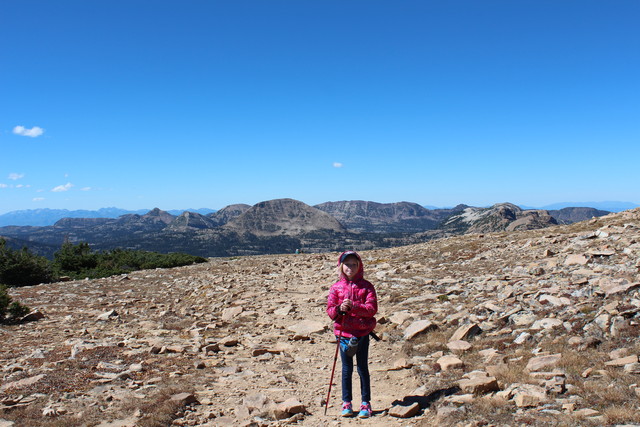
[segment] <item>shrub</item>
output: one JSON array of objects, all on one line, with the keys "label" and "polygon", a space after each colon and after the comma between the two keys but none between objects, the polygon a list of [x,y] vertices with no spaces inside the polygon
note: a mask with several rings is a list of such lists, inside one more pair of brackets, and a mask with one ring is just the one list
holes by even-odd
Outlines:
[{"label": "shrub", "polygon": [[0,282],[10,287],[15,286],[27,286],[50,282],[62,276],[68,276],[75,279],[92,278],[101,278],[143,269],[170,268],[198,263],[207,262],[206,258],[180,253],[163,254],[155,252],[116,249],[104,252],[93,252],[88,243],[73,244],[66,241],[55,254],[53,264],[43,257],[32,254],[27,248],[17,251],[8,248],[4,240],[0,239]]},{"label": "shrub", "polygon": [[76,245],[69,242],[65,242],[59,251],[54,254],[54,260],[53,264],[55,273],[59,276],[66,275],[74,276],[77,278],[85,272],[93,269],[98,265],[97,258],[87,243],[80,243]]},{"label": "shrub", "polygon": [[5,239],[0,239],[0,282],[10,287],[27,286],[50,282],[52,278],[51,266],[49,262],[46,258],[33,254],[26,248],[17,251],[7,247]]},{"label": "shrub", "polygon": [[19,318],[29,313],[30,309],[27,307],[17,302],[13,301],[11,297],[8,295],[6,286],[0,284],[0,323],[7,321],[11,321]]},{"label": "shrub", "polygon": [[179,253],[164,254],[153,252],[116,249],[104,252],[93,252],[87,243],[80,243],[76,245],[66,242],[59,251],[54,254],[54,270],[58,276],[68,276],[75,279],[108,277],[114,275],[128,273],[135,270],[161,268],[170,268],[198,263],[206,262],[206,258]]}]

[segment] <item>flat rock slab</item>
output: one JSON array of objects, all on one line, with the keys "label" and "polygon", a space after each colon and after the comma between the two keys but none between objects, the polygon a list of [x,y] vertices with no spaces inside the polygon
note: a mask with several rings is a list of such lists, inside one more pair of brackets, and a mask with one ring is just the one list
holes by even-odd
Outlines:
[{"label": "flat rock slab", "polygon": [[421,320],[412,323],[405,331],[404,336],[404,340],[410,340],[418,335],[432,330],[437,329],[437,325],[429,320]]},{"label": "flat rock slab", "polygon": [[115,318],[119,316],[119,315],[116,310],[112,309],[97,316],[97,320],[102,321],[107,321]]},{"label": "flat rock slab", "polygon": [[172,395],[171,398],[172,401],[178,402],[183,405],[188,405],[193,403],[198,404],[199,402],[196,397],[192,394],[188,393],[177,393],[179,394]]},{"label": "flat rock slab", "polygon": [[227,321],[231,320],[236,317],[243,312],[243,308],[239,306],[235,306],[237,307],[232,307],[226,308],[222,311],[222,315],[221,317],[223,321]]},{"label": "flat rock slab", "polygon": [[638,363],[638,356],[636,355],[632,355],[634,356],[629,356],[612,360],[607,362],[605,362],[605,366],[622,367],[626,365],[631,364]]},{"label": "flat rock slab", "polygon": [[398,418],[409,418],[414,416],[418,414],[420,410],[420,405],[416,402],[415,402],[409,406],[396,405],[391,408],[388,413],[391,416]]},{"label": "flat rock slab", "polygon": [[569,298],[565,297],[557,297],[552,295],[548,295],[546,294],[539,297],[539,301],[544,304],[549,304],[557,307],[566,306],[571,304],[571,300]]},{"label": "flat rock slab", "polygon": [[564,262],[564,265],[568,266],[569,265],[586,265],[588,262],[588,258],[583,255],[575,254],[570,254],[572,255],[568,255]]},{"label": "flat rock slab", "polygon": [[637,289],[640,285],[640,282],[636,283],[630,283],[622,284],[618,283],[608,280],[600,280],[599,285],[600,289],[608,296],[625,293],[631,290]]},{"label": "flat rock slab", "polygon": [[408,311],[404,310],[402,311],[396,312],[388,318],[390,319],[388,320],[395,324],[400,325],[402,324],[407,320],[412,317],[412,314]]},{"label": "flat rock slab", "polygon": [[458,340],[454,341],[447,342],[447,346],[451,352],[464,352],[469,350],[473,347],[472,346],[469,342],[462,340]]},{"label": "flat rock slab", "polygon": [[[109,421],[103,421],[95,427],[137,427],[138,417],[132,415],[131,417],[124,419]],[[1,427],[1,423],[0,426]]]},{"label": "flat rock slab", "polygon": [[436,362],[444,372],[449,370],[463,368],[464,364],[458,357],[450,355],[446,355],[439,358]]},{"label": "flat rock slab", "polygon": [[584,408],[575,411],[571,414],[577,417],[590,417],[599,416],[600,412],[590,408]]},{"label": "flat rock slab", "polygon": [[317,321],[306,320],[289,327],[288,326],[288,330],[295,333],[295,337],[309,337],[311,334],[323,332],[326,328],[325,324]]},{"label": "flat rock slab", "polygon": [[544,403],[548,400],[547,394],[545,389],[541,387],[533,385],[521,385],[516,391],[513,399],[516,406],[520,408],[531,407],[535,407],[540,405]]},{"label": "flat rock slab", "polygon": [[0,387],[0,391],[10,390],[15,388],[18,389],[32,385],[36,383],[46,376],[42,374],[26,378],[16,381],[4,384]]},{"label": "flat rock slab", "polygon": [[269,400],[265,394],[259,393],[253,393],[248,395],[243,398],[243,402],[244,406],[245,406],[251,410],[260,410],[264,409],[267,405]]},{"label": "flat rock slab", "polygon": [[556,328],[562,326],[563,322],[561,320],[554,318],[543,318],[545,319],[536,320],[530,327],[530,329],[535,330],[539,330],[543,329],[548,330]]},{"label": "flat rock slab", "polygon": [[298,399],[294,398],[290,398],[283,402],[278,405],[281,410],[289,414],[293,414],[304,413],[306,412],[306,408]]},{"label": "flat rock slab", "polygon": [[545,368],[551,367],[555,367],[560,361],[563,355],[559,353],[558,354],[548,355],[544,356],[534,357],[530,359],[526,366],[526,371],[531,372],[539,371]]},{"label": "flat rock slab", "polygon": [[453,341],[466,340],[471,338],[481,333],[482,329],[476,324],[467,324],[469,325],[464,325],[458,328],[449,341],[451,342]]},{"label": "flat rock slab", "polygon": [[497,391],[499,390],[499,386],[496,377],[482,377],[478,376],[470,379],[461,379],[459,382],[459,386],[461,390],[465,393],[475,394],[474,395],[487,393]]}]

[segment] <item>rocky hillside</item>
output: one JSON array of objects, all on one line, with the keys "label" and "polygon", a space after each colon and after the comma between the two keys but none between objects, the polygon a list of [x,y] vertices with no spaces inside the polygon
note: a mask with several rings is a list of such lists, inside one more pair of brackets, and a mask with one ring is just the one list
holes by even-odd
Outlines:
[{"label": "rocky hillside", "polygon": [[241,204],[235,204],[224,207],[223,209],[207,215],[211,219],[212,219],[217,226],[221,226],[225,224],[231,220],[239,216],[251,208],[251,205]]},{"label": "rocky hillside", "polygon": [[600,217],[608,214],[611,212],[587,207],[569,207],[561,209],[548,211],[551,216],[556,220],[558,224],[570,224],[590,219],[596,217]]},{"label": "rocky hillside", "polygon": [[435,229],[446,218],[452,214],[460,211],[467,206],[461,205],[453,209],[437,209],[433,210],[427,209],[415,203],[406,202],[392,203],[378,203],[366,201],[341,201],[337,202],[325,202],[314,207],[328,213],[334,217],[346,228],[354,232],[397,233],[415,233]]},{"label": "rocky hillside", "polygon": [[279,235],[295,235],[309,232],[320,231],[345,232],[345,230],[335,218],[324,212],[292,199],[277,199],[258,203],[237,217],[228,222],[224,227],[236,231],[250,233],[258,236]]},{"label": "rocky hillside", "polygon": [[541,210],[523,210],[517,206],[509,203],[501,203],[488,208],[467,207],[461,212],[450,216],[443,224],[440,229],[453,232],[456,234],[473,233],[481,233],[501,231],[505,231],[528,230],[542,228],[557,224],[557,222],[547,211]]},{"label": "rocky hillside", "polygon": [[179,231],[199,230],[215,228],[217,225],[216,221],[207,216],[190,212],[184,212],[172,221],[164,230]]},{"label": "rocky hillside", "polygon": [[[370,352],[374,417],[365,422],[372,426],[513,425],[596,426],[640,423],[638,406],[640,365],[640,208],[568,226],[553,226],[544,229],[456,236],[415,245],[362,252],[366,277],[376,285],[380,304],[377,332],[383,341],[372,342]],[[105,279],[50,284],[10,290],[11,297],[37,310],[29,323],[0,326],[0,426],[122,426],[193,425],[204,426],[361,425],[362,421],[340,419],[340,382],[335,380],[327,416],[323,411],[335,347],[329,320],[324,312],[328,289],[334,278],[337,253],[213,258],[208,264],[165,270],[144,271]]]}]

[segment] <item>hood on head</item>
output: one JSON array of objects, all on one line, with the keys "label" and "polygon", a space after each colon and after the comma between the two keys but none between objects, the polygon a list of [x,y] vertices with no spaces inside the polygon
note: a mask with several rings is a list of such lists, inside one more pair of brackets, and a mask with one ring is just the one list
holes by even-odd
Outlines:
[{"label": "hood on head", "polygon": [[357,273],[353,280],[354,282],[363,278],[364,271],[362,259],[358,253],[354,251],[345,251],[339,256],[338,261],[338,266],[340,269],[340,278],[346,278],[340,267],[345,258],[351,255],[355,256],[358,260],[359,264],[359,268]]}]

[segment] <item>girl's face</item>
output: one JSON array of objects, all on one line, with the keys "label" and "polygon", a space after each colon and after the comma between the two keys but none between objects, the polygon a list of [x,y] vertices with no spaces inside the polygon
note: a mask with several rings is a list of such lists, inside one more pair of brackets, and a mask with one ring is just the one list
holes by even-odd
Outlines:
[{"label": "girl's face", "polygon": [[348,256],[344,261],[342,265],[342,271],[346,277],[350,280],[354,278],[358,271],[359,267],[359,262],[355,256]]}]

